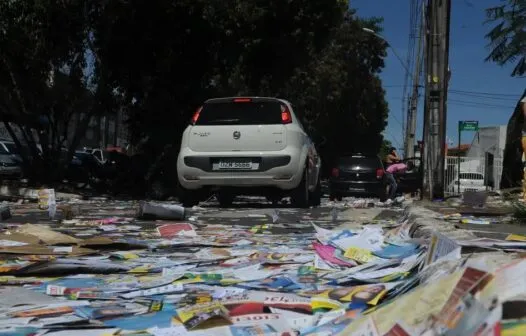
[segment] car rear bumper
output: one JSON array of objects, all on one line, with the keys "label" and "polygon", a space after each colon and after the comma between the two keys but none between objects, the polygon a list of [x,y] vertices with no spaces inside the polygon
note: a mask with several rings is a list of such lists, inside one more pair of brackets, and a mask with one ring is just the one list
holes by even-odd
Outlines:
[{"label": "car rear bumper", "polygon": [[[488,187],[484,186],[461,186],[460,189],[460,193],[463,193],[467,191],[479,192],[480,191],[486,191]],[[451,189],[451,192],[458,192],[458,186],[456,186]]]},{"label": "car rear bumper", "polygon": [[374,196],[385,195],[386,191],[386,184],[382,181],[345,181],[331,180],[329,183],[330,195],[351,196]]},{"label": "car rear bumper", "polygon": [[[179,182],[183,188],[187,189],[194,190],[206,187],[275,187],[284,190],[289,190],[298,186],[301,180],[303,172],[299,153],[291,151],[267,152],[245,152],[241,153],[223,152],[212,153],[194,152],[188,149],[183,149],[179,155],[177,165]],[[255,170],[218,170],[217,163],[220,158],[227,159],[241,158],[251,161]]]}]

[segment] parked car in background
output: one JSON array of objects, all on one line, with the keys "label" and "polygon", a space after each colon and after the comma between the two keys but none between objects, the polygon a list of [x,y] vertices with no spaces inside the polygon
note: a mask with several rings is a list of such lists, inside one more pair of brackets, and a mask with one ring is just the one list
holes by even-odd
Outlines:
[{"label": "parked car in background", "polygon": [[2,153],[6,153],[12,155],[13,159],[20,162],[22,161],[18,148],[17,148],[15,143],[11,141],[0,141],[0,149]]},{"label": "parked car in background", "polygon": [[19,161],[17,161],[12,153],[8,152],[4,146],[0,146],[0,177],[4,179],[13,179],[22,177],[22,169]]},{"label": "parked car in background", "polygon": [[321,196],[320,175],[321,161],[313,143],[296,116],[289,101],[275,98],[249,97],[232,97],[207,100],[196,112],[183,134],[177,164],[178,179],[180,183],[179,197],[185,206],[191,206],[197,204],[211,192],[215,192],[221,206],[229,206],[237,195],[262,195],[275,202],[290,195],[293,205],[300,207],[319,204]]},{"label": "parked car in background", "polygon": [[483,191],[487,190],[484,181],[484,174],[477,172],[462,172],[458,175],[454,177],[456,178],[450,183],[448,187],[448,191],[454,193],[458,192],[462,193],[466,191]]},{"label": "parked car in background", "polygon": [[379,197],[381,201],[387,200],[387,189],[384,166],[380,158],[374,155],[351,154],[353,155],[345,155],[338,158],[333,166],[329,180],[329,191],[331,200],[340,200],[345,196]]}]

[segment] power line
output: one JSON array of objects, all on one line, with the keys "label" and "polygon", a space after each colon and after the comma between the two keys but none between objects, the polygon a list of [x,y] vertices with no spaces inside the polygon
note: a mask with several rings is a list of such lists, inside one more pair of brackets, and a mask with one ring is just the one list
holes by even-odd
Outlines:
[{"label": "power line", "polygon": [[498,105],[480,103],[465,101],[449,99],[448,102],[449,105],[454,105],[467,107],[478,108],[492,108],[507,109],[512,110],[515,108],[510,106]]},{"label": "power line", "polygon": [[[505,97],[509,97],[510,100],[514,98],[520,98],[520,94],[498,93],[470,91],[461,90],[455,89],[449,89],[448,92],[449,93],[465,94],[470,95],[484,95],[490,97],[488,96],[493,96],[497,97],[500,96]],[[405,85],[395,84],[392,84],[388,85],[382,85],[382,87],[387,88],[403,88],[404,86]],[[420,85],[418,86],[422,87],[424,86]]]},{"label": "power line", "polygon": [[454,91],[450,91],[449,93],[455,95],[456,95],[473,98],[487,99],[494,100],[516,102],[519,100],[516,96],[515,98],[507,97],[491,96],[478,94],[464,93]]},{"label": "power line", "polygon": [[400,141],[398,141],[398,139],[392,135],[392,133],[387,130],[384,131],[388,134],[387,135],[391,137],[392,141],[396,143],[397,147],[398,148],[402,148]]},{"label": "power line", "polygon": [[475,94],[493,96],[502,96],[515,97],[519,97],[521,96],[517,94],[501,93],[494,93],[486,92],[468,91],[454,89],[450,89],[449,92],[453,92],[469,94]]},{"label": "power line", "polygon": [[[469,101],[453,99],[447,99],[447,103],[451,105],[459,105],[469,107],[493,107],[498,108],[515,109],[515,106],[497,105],[498,104],[487,103],[479,101]],[[392,99],[399,99],[399,97],[395,97]],[[461,104],[465,104],[466,105],[461,105]]]}]

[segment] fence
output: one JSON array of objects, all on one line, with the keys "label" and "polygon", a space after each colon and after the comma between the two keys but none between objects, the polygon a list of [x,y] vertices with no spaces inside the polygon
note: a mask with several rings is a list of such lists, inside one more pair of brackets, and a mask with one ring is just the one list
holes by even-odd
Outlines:
[{"label": "fence", "polygon": [[[460,170],[461,178],[470,179],[483,179],[485,185],[487,190],[500,190],[500,181],[502,173],[502,159],[498,158],[494,158],[492,163],[487,162],[485,158],[467,157],[447,157],[446,159],[445,169],[444,188],[446,196],[451,196],[459,194],[458,186],[455,182],[457,181],[459,164],[460,162]],[[460,191],[462,192],[462,187]]]}]

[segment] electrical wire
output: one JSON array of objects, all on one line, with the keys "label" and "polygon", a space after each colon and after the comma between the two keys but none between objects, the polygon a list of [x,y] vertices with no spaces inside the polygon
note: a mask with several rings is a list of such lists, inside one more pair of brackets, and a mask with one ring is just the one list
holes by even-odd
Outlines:
[{"label": "electrical wire", "polygon": [[496,93],[471,91],[460,90],[454,89],[450,89],[449,92],[453,92],[469,94],[476,94],[490,96],[502,96],[515,97],[519,96],[517,94],[501,93]]},{"label": "electrical wire", "polygon": [[391,138],[392,142],[394,142],[397,146],[398,149],[402,148],[401,143],[398,139],[394,137],[392,133],[390,131],[386,130],[387,135]]},{"label": "electrical wire", "polygon": [[514,110],[515,108],[516,107],[502,105],[490,104],[476,102],[464,101],[462,100],[448,99],[447,104],[450,105],[455,105],[467,107],[480,108],[494,108],[503,109]]},{"label": "electrical wire", "polygon": [[447,93],[459,96],[471,98],[476,99],[485,99],[503,101],[510,101],[517,102],[518,100],[517,96],[513,97],[515,98],[510,97],[500,96],[493,96],[483,95],[479,94],[465,93],[454,91],[450,91]]}]

